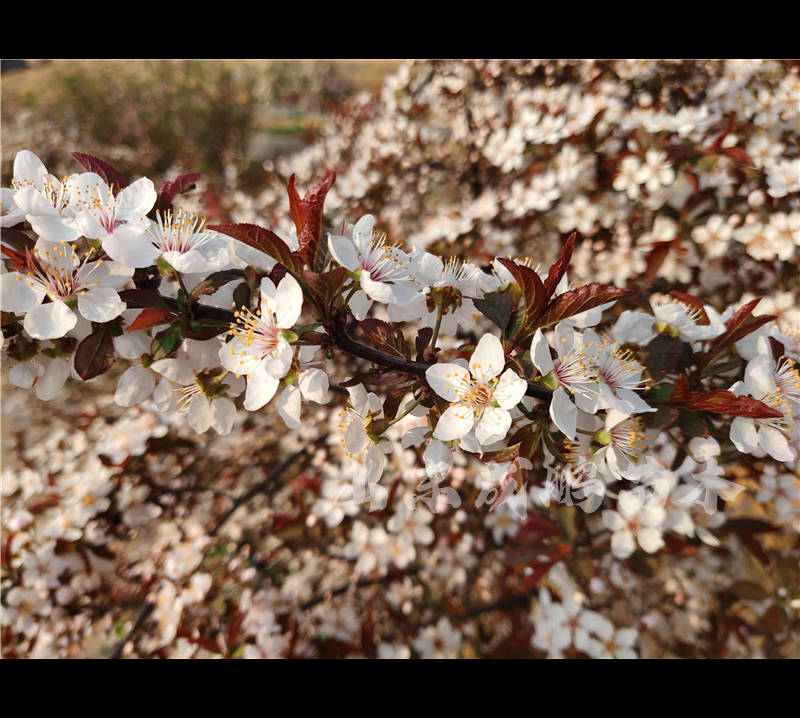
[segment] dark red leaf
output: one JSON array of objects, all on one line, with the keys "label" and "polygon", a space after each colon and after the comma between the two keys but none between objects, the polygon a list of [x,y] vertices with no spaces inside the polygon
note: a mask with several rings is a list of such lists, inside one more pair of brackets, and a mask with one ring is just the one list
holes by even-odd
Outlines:
[{"label": "dark red leaf", "polygon": [[574,231],[566,241],[562,249],[560,257],[550,268],[547,277],[544,282],[545,293],[548,300],[552,297],[568,266],[571,260],[576,236]]},{"label": "dark red leaf", "polygon": [[576,289],[565,292],[557,296],[550,302],[541,316],[537,320],[537,327],[544,327],[611,301],[634,294],[633,290],[625,290],[612,286],[595,283],[590,283]]},{"label": "dark red leaf", "polygon": [[171,182],[164,182],[159,190],[155,208],[162,211],[170,208],[175,197],[191,188],[202,175],[199,173],[191,173],[181,175]]},{"label": "dark red leaf", "polygon": [[303,259],[296,253],[292,252],[287,243],[272,231],[253,224],[242,223],[236,224],[209,225],[208,229],[226,234],[238,240],[263,252],[284,266],[289,272],[298,277],[303,269]]},{"label": "dark red leaf", "polygon": [[721,152],[738,162],[746,164],[752,167],[756,166],[752,158],[743,149],[736,147],[730,147],[726,148],[722,148]]},{"label": "dark red leaf", "polygon": [[83,380],[88,380],[104,373],[113,365],[115,357],[113,339],[108,325],[102,325],[82,340],[78,345],[75,352],[74,361],[75,370]]},{"label": "dark red leaf", "polygon": [[129,332],[141,329],[147,329],[162,324],[168,324],[177,316],[170,311],[159,309],[144,309],[125,330]]},{"label": "dark red leaf", "polygon": [[754,418],[779,418],[783,416],[781,412],[752,397],[742,396],[738,397],[728,390],[715,390],[708,392],[694,391],[689,389],[688,381],[685,376],[680,376],[677,381],[670,400],[671,404],[691,409],[713,413]]},{"label": "dark red leaf", "polygon": [[121,172],[112,166],[100,159],[87,154],[77,152],[73,152],[71,156],[85,169],[90,172],[93,172],[100,176],[109,186],[115,185],[114,194],[129,184],[127,177]]}]

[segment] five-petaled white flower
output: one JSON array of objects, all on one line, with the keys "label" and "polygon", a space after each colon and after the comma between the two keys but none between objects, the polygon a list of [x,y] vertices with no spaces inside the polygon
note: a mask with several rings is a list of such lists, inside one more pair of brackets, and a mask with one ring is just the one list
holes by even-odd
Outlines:
[{"label": "five-petaled white flower", "polygon": [[340,265],[357,275],[361,288],[366,295],[357,298],[358,294],[350,301],[367,308],[360,314],[366,313],[372,300],[388,304],[407,304],[420,292],[409,273],[410,263],[408,255],[397,247],[387,244],[385,236],[374,236],[373,229],[375,218],[371,215],[365,215],[353,226],[352,239],[341,235],[329,235],[328,241],[331,254]]},{"label": "five-petaled white flower", "polygon": [[[26,272],[14,271],[0,275],[0,307],[4,311],[26,314],[22,325],[30,336],[39,339],[53,339],[62,337],[75,327],[78,318],[73,309],[77,306],[78,311],[86,320],[101,323],[117,318],[127,307],[117,293],[132,277],[133,270],[115,262],[89,261],[94,252],[88,250],[81,261],[75,246],[64,242],[54,244],[40,238],[30,255]],[[46,296],[51,301],[44,303]]]},{"label": "five-petaled white flower", "polygon": [[488,333],[482,337],[473,353],[468,366],[458,363],[435,364],[426,370],[427,381],[437,394],[450,401],[451,405],[441,416],[433,434],[434,438],[446,441],[463,438],[475,427],[475,437],[482,446],[504,439],[512,421],[510,412],[523,397],[527,388],[527,382],[510,369],[503,372],[505,356],[500,339]]},{"label": "five-petaled white flower", "polygon": [[737,396],[749,395],[761,401],[782,414],[778,418],[753,418],[738,416],[733,419],[730,430],[730,438],[738,450],[744,453],[751,453],[759,446],[777,461],[790,461],[796,458],[797,454],[796,450],[789,446],[787,437],[794,421],[793,399],[797,397],[800,384],[797,370],[790,364],[782,364],[777,367],[771,357],[760,353],[746,365],[744,381],[736,382],[729,390]]},{"label": "five-petaled white flower", "polygon": [[225,368],[237,374],[247,375],[247,387],[244,404],[246,410],[254,411],[262,407],[272,399],[278,387],[279,381],[289,370],[293,356],[292,348],[284,333],[296,323],[301,313],[303,297],[301,287],[293,277],[287,274],[279,283],[277,289],[268,277],[263,278],[260,287],[261,297],[260,308],[254,313],[244,307],[235,312],[237,321],[231,325],[229,342],[219,349],[220,361]]}]

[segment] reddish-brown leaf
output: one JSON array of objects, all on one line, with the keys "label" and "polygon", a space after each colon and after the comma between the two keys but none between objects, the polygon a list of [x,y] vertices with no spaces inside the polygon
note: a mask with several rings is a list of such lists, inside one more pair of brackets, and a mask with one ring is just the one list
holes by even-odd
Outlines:
[{"label": "reddish-brown leaf", "polygon": [[159,309],[144,309],[126,329],[127,332],[143,329],[147,329],[162,324],[168,324],[177,316],[170,311]]},{"label": "reddish-brown leaf", "polygon": [[742,396],[738,397],[728,390],[715,390],[708,392],[694,391],[689,389],[688,381],[685,376],[679,376],[670,399],[670,404],[700,411],[706,411],[712,413],[753,418],[778,418],[782,416],[781,412],[752,397]]},{"label": "reddish-brown leaf", "polygon": [[254,224],[241,223],[236,224],[209,225],[208,229],[226,234],[238,240],[263,252],[284,266],[292,275],[299,276],[303,268],[303,259],[296,253],[292,252],[288,245],[280,237],[270,230]]},{"label": "reddish-brown leaf", "polygon": [[562,293],[551,301],[537,321],[537,327],[544,327],[611,301],[634,294],[633,290],[625,290],[612,286],[595,283],[590,283],[579,288]]},{"label": "reddish-brown leaf", "polygon": [[755,163],[748,153],[742,149],[737,147],[721,148],[721,152],[735,160],[735,161],[743,163],[752,167],[755,167]]},{"label": "reddish-brown leaf", "polygon": [[171,182],[164,182],[159,190],[157,200],[154,208],[162,211],[170,208],[175,197],[191,188],[202,175],[199,173],[191,173],[181,175]]},{"label": "reddish-brown leaf", "polygon": [[550,268],[547,277],[544,282],[545,293],[548,300],[552,297],[559,283],[564,275],[571,260],[575,242],[576,234],[574,231],[566,241],[562,249],[560,257]]},{"label": "reddish-brown leaf", "polygon": [[127,177],[121,172],[106,162],[90,155],[77,152],[73,152],[71,156],[85,169],[90,172],[93,172],[100,176],[109,186],[114,185],[114,194],[129,184]]}]

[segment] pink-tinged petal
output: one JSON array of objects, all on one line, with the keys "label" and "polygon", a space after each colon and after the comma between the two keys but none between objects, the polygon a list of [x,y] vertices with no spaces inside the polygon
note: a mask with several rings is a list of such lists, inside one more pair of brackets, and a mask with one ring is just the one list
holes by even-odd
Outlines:
[{"label": "pink-tinged petal", "polygon": [[434,438],[444,441],[449,441],[464,437],[472,428],[475,423],[472,408],[459,404],[453,404],[441,416],[433,433]]},{"label": "pink-tinged petal", "polygon": [[560,358],[570,353],[576,345],[576,341],[580,336],[568,322],[561,322],[555,326],[554,336],[555,348]]},{"label": "pink-tinged petal", "polygon": [[13,169],[14,179],[17,183],[29,182],[39,189],[43,186],[43,182],[48,173],[45,166],[37,155],[28,150],[21,150],[15,157]]},{"label": "pink-tinged petal", "polygon": [[505,364],[505,356],[501,341],[492,334],[485,334],[480,340],[470,359],[469,364],[471,373],[478,381],[486,382],[501,374]]},{"label": "pink-tinged petal", "polygon": [[297,322],[301,314],[303,302],[303,293],[300,286],[293,276],[287,274],[279,283],[276,289],[273,309],[276,319],[276,325],[280,328],[284,328],[288,329],[294,326]]},{"label": "pink-tinged petal", "polygon": [[21,272],[8,272],[0,274],[0,309],[7,312],[20,313],[28,312],[40,304],[45,296],[45,292],[40,283],[32,281]]},{"label": "pink-tinged petal", "polygon": [[776,429],[766,426],[762,426],[758,431],[758,440],[761,447],[771,456],[778,461],[793,461],[796,457],[796,453],[789,445],[786,436]]},{"label": "pink-tinged petal", "polygon": [[115,290],[110,287],[98,286],[78,295],[78,308],[83,317],[90,321],[101,323],[107,322],[119,316],[127,307]]},{"label": "pink-tinged petal", "polygon": [[731,423],[730,434],[730,439],[739,451],[743,453],[751,453],[758,445],[758,435],[754,421],[746,417],[735,417]]},{"label": "pink-tinged petal", "polygon": [[293,357],[293,351],[290,344],[281,338],[278,343],[277,353],[275,357],[264,358],[261,362],[267,373],[276,378],[279,379],[285,376],[291,365]]},{"label": "pink-tinged petal", "polygon": [[527,382],[515,373],[512,369],[507,369],[501,376],[493,392],[493,396],[502,409],[509,410],[515,407],[521,400],[527,389]]},{"label": "pink-tinged petal", "polygon": [[453,363],[441,363],[430,366],[426,371],[426,379],[430,387],[440,396],[452,403],[457,402],[462,395],[468,391],[471,383],[468,370]]},{"label": "pink-tinged petal", "polygon": [[19,388],[30,389],[38,378],[42,376],[45,370],[43,366],[36,361],[30,360],[17,363],[9,370],[8,378],[11,383]]},{"label": "pink-tinged petal", "polygon": [[549,410],[550,416],[557,428],[569,439],[574,440],[577,427],[577,408],[572,401],[568,392],[562,387],[557,387],[553,393]]},{"label": "pink-tinged petal", "polygon": [[554,364],[550,352],[550,347],[549,343],[542,333],[541,329],[537,329],[532,340],[530,354],[535,366],[544,377],[554,370]]},{"label": "pink-tinged petal", "polygon": [[655,528],[641,528],[637,533],[637,540],[641,548],[646,552],[651,554],[657,552],[664,544],[661,531]]},{"label": "pink-tinged petal", "polygon": [[345,237],[337,235],[329,235],[328,242],[331,254],[336,262],[350,271],[354,271],[361,267],[361,260],[355,247],[352,241]]},{"label": "pink-tinged petal", "polygon": [[635,550],[635,541],[632,533],[627,530],[613,532],[611,542],[612,555],[620,559],[628,558]]},{"label": "pink-tinged petal", "polygon": [[289,429],[295,430],[300,428],[301,404],[301,396],[299,388],[293,385],[285,388],[281,393],[278,399],[278,410],[280,415]]},{"label": "pink-tinged petal", "polygon": [[151,396],[155,388],[155,378],[150,370],[138,366],[134,366],[129,368],[120,376],[114,397],[115,403],[123,407],[130,407],[141,403]]},{"label": "pink-tinged petal", "polygon": [[236,405],[228,398],[223,396],[213,400],[212,405],[213,415],[212,422],[212,426],[219,435],[227,435],[231,433],[236,416]]},{"label": "pink-tinged petal", "polygon": [[319,404],[327,404],[330,398],[329,391],[329,377],[324,371],[318,368],[312,368],[302,372],[299,377],[298,382],[298,386],[304,399],[313,401]]},{"label": "pink-tinged petal", "polygon": [[362,288],[369,298],[375,301],[385,304],[390,304],[395,301],[393,288],[390,284],[382,282],[373,281],[369,271],[362,269],[360,277],[360,283]]},{"label": "pink-tinged petal", "polygon": [[475,435],[479,443],[483,445],[488,445],[501,440],[505,437],[512,423],[511,416],[505,409],[494,407],[490,407],[485,409],[480,419],[476,424]]},{"label": "pink-tinged petal", "polygon": [[46,304],[42,304],[32,309],[26,314],[23,325],[30,336],[37,339],[54,339],[64,337],[77,323],[77,316],[63,301],[58,300]]},{"label": "pink-tinged petal", "polygon": [[211,403],[207,397],[200,393],[192,395],[187,413],[189,426],[197,433],[204,433],[210,428],[213,418],[213,413]]},{"label": "pink-tinged petal", "polygon": [[267,372],[262,369],[253,373],[248,376],[245,400],[243,405],[246,410],[253,411],[260,409],[272,399],[278,387],[279,379],[270,376]]},{"label": "pink-tinged petal", "polygon": [[70,375],[70,364],[66,359],[60,358],[53,358],[46,368],[44,374],[38,381],[35,388],[36,396],[43,401],[48,401],[54,398],[59,394]]},{"label": "pink-tinged petal", "polygon": [[154,265],[160,254],[159,250],[155,247],[147,234],[132,226],[123,226],[115,229],[114,234],[107,234],[104,230],[101,236],[103,248],[110,258],[128,267],[137,268],[142,268]]},{"label": "pink-tinged petal", "polygon": [[121,220],[137,220],[147,215],[153,207],[158,197],[153,182],[148,178],[144,177],[137,180],[121,190],[116,199],[116,219]]}]

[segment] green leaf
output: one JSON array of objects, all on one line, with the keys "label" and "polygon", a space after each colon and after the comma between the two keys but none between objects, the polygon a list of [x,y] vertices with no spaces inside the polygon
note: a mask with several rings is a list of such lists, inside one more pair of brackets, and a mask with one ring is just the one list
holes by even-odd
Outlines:
[{"label": "green leaf", "polygon": [[477,298],[473,300],[474,306],[504,332],[508,324],[512,311],[516,304],[515,298],[507,291],[497,291],[488,293],[482,298]]},{"label": "green leaf", "polygon": [[154,361],[168,357],[176,351],[181,345],[186,335],[185,325],[181,322],[177,322],[155,336],[151,344],[151,355]]}]

